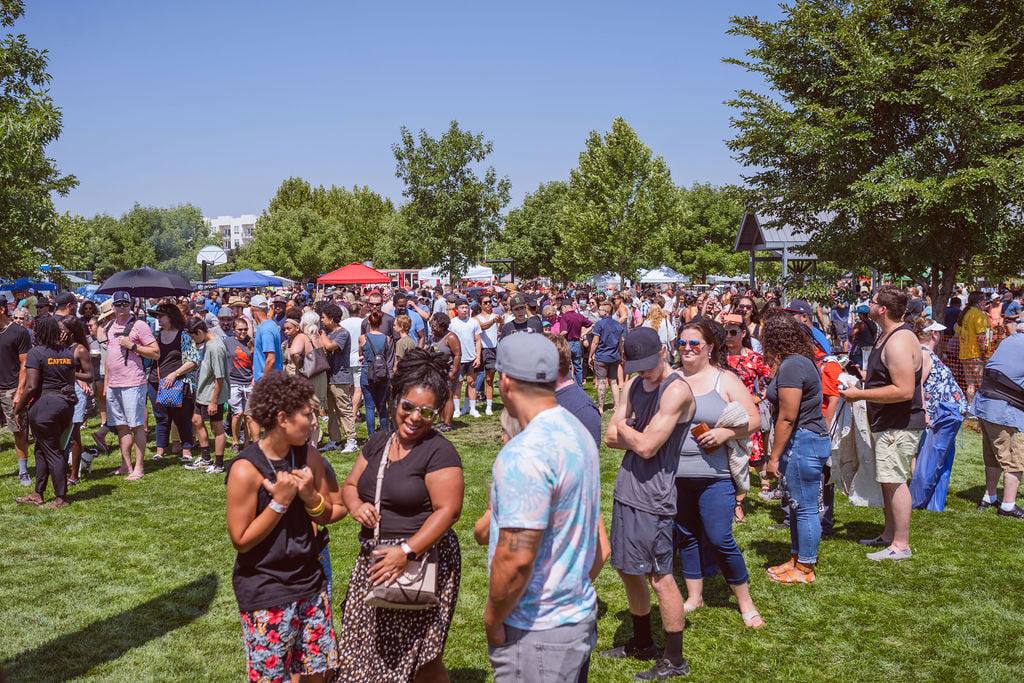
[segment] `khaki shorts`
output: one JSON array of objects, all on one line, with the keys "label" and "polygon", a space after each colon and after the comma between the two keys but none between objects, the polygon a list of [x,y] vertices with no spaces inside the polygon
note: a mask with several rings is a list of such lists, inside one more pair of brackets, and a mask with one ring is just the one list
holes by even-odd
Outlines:
[{"label": "khaki shorts", "polygon": [[4,427],[13,433],[24,431],[25,427],[25,415],[26,411],[23,410],[20,414],[15,415],[13,410],[14,396],[16,388],[0,390],[0,426]]},{"label": "khaki shorts", "polygon": [[917,454],[921,440],[922,430],[891,429],[882,431],[874,434],[874,450],[876,473],[876,479],[877,483],[903,484],[910,480],[912,475],[911,463],[913,458]]},{"label": "khaki shorts", "polygon": [[985,466],[989,468],[999,468],[1005,472],[1024,472],[1024,433],[1012,427],[989,422],[979,419],[982,430],[983,440],[983,455]]}]

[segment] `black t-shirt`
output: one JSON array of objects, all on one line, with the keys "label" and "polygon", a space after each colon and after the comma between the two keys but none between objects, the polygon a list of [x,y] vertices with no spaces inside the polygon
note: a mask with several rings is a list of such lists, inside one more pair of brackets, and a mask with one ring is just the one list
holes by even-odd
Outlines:
[{"label": "black t-shirt", "polygon": [[[382,484],[380,534],[382,538],[407,538],[416,533],[433,511],[425,479],[426,474],[449,467],[462,467],[461,459],[453,445],[439,433],[432,431],[400,461],[390,463],[386,468]],[[373,504],[375,497],[377,475],[384,448],[392,432],[376,432],[365,444],[363,453],[367,460],[367,466],[358,481],[357,488],[361,500]],[[362,537],[372,538],[373,530],[364,527],[361,532]]]},{"label": "black t-shirt", "polygon": [[820,373],[815,363],[805,356],[795,354],[786,357],[780,365],[774,377],[767,387],[766,395],[773,408],[773,414],[777,417],[779,408],[779,388],[799,388],[802,392],[799,414],[793,429],[806,429],[818,434],[826,434],[822,409],[823,399]]},{"label": "black t-shirt", "polygon": [[[381,324],[377,327],[381,333],[390,337],[394,340],[398,340],[398,335],[394,328],[394,316],[383,312]],[[369,329],[369,323],[368,318],[364,318],[361,324],[361,334],[366,335]]]},{"label": "black t-shirt", "polygon": [[0,390],[16,389],[18,382],[18,377],[21,365],[19,355],[29,353],[31,346],[31,340],[28,330],[21,325],[12,322],[0,335]]},{"label": "black t-shirt", "polygon": [[43,346],[36,346],[29,351],[26,362],[26,368],[39,370],[40,377],[40,390],[45,393],[59,393],[76,401],[74,388],[75,376],[75,364],[73,348],[69,347],[58,350]]},{"label": "black t-shirt", "polygon": [[518,323],[514,319],[503,325],[501,329],[501,338],[519,332],[525,332],[543,333],[543,324],[539,317],[532,316],[522,323]]}]

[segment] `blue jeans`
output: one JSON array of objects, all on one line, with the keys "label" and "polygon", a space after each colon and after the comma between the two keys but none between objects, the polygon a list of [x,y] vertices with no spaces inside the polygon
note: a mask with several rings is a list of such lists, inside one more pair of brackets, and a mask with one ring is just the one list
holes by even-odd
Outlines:
[{"label": "blue jeans", "polygon": [[789,495],[791,551],[801,563],[816,564],[822,529],[818,513],[819,493],[821,489],[823,469],[831,452],[831,440],[828,435],[819,435],[806,429],[796,429],[780,458],[780,472]]},{"label": "blue jeans", "polygon": [[568,345],[571,352],[572,362],[572,375],[578,385],[582,387],[584,383],[583,366],[582,358],[583,354],[582,345],[580,341],[568,341]]},{"label": "blue jeans", "polygon": [[364,365],[362,370],[360,383],[363,390],[363,400],[365,408],[367,429],[368,435],[373,435],[377,430],[386,431],[389,425],[387,408],[388,386],[387,382],[371,385],[367,383],[368,366]]},{"label": "blue jeans", "polygon": [[186,450],[192,450],[194,435],[192,421],[192,417],[194,410],[194,397],[191,391],[186,386],[181,407],[165,407],[158,404],[156,400],[158,389],[157,382],[148,382],[147,388],[156,424],[156,448],[166,449],[169,444],[169,439],[172,420],[177,427],[182,446]]},{"label": "blue jeans", "polygon": [[716,574],[720,566],[728,584],[735,585],[746,583],[749,577],[745,562],[732,534],[736,490],[731,478],[676,478],[677,502],[676,527],[678,534],[683,574],[686,579],[700,579]]}]

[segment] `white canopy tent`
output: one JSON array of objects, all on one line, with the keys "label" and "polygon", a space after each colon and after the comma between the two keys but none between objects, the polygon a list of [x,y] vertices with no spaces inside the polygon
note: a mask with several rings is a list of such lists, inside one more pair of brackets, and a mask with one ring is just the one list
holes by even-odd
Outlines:
[{"label": "white canopy tent", "polygon": [[[447,276],[437,267],[420,269],[418,275],[420,283],[429,286],[434,286],[438,284],[448,282]],[[493,282],[494,278],[494,273],[492,268],[486,266],[478,265],[470,268],[460,279],[465,280]]]},{"label": "white canopy tent", "polygon": [[645,271],[640,271],[640,277],[639,282],[642,284],[672,284],[681,283],[685,284],[691,282],[689,277],[679,273],[667,265],[663,265],[656,268]]}]

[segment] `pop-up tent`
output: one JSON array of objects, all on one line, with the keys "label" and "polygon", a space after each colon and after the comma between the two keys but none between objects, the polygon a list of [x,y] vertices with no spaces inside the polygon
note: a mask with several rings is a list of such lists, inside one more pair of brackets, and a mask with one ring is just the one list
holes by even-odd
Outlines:
[{"label": "pop-up tent", "polygon": [[55,291],[58,289],[57,285],[49,282],[34,280],[27,277],[23,277],[11,282],[6,283],[0,286],[0,291],[27,291],[31,290],[36,291]]},{"label": "pop-up tent", "polygon": [[267,276],[250,269],[244,269],[242,270],[225,276],[215,281],[216,287],[238,288],[279,287],[283,285],[283,281],[280,278]]},{"label": "pop-up tent", "polygon": [[663,284],[688,283],[690,278],[665,265],[646,271],[641,271],[639,280],[641,284]]},{"label": "pop-up tent", "polygon": [[354,262],[321,276],[317,279],[317,283],[323,285],[377,284],[390,284],[390,278],[385,274],[358,262]]}]

